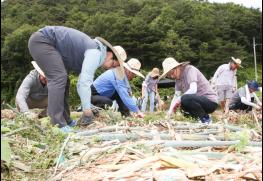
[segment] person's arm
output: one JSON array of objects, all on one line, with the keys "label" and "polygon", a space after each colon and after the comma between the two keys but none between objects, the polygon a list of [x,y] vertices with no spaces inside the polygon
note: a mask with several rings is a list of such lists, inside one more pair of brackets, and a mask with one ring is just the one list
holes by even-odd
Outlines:
[{"label": "person's arm", "polygon": [[223,69],[222,65],[220,66],[219,66],[215,73],[214,74],[214,75],[211,81],[212,81],[213,84],[216,84],[217,80],[217,79],[222,72],[222,67]]},{"label": "person's arm", "polygon": [[262,102],[260,100],[257,96],[255,92],[253,92],[253,95],[256,101],[257,105],[262,106]]},{"label": "person's arm", "polygon": [[16,95],[16,103],[20,110],[20,112],[24,113],[29,111],[29,109],[26,101],[29,95],[31,87],[34,85],[35,77],[33,76],[36,76],[32,72],[26,76],[19,88]]},{"label": "person's arm", "polygon": [[139,111],[139,109],[137,105],[136,104],[136,103],[129,94],[128,92],[127,85],[126,85],[124,80],[116,80],[116,84],[113,84],[115,88],[115,89],[119,95],[121,99],[125,105],[131,112],[138,113]]},{"label": "person's arm", "polygon": [[232,92],[235,92],[237,89],[237,82],[236,69],[234,74],[232,84],[233,82]]},{"label": "person's arm", "polygon": [[94,76],[96,69],[100,66],[100,62],[101,52],[97,49],[89,49],[91,50],[87,50],[84,55],[84,60],[82,66],[81,72],[77,83],[77,90],[80,97],[81,102],[83,111],[88,110],[90,110],[91,106],[91,91],[90,86],[92,85]]},{"label": "person's arm", "polygon": [[171,114],[172,116],[173,110],[176,104],[178,104],[179,100],[180,102],[181,95],[180,97],[181,92],[179,91],[175,91],[175,93],[170,105],[169,109],[167,113],[167,115],[169,118]]},{"label": "person's arm", "polygon": [[[173,111],[175,106],[179,107],[177,106],[179,106],[181,102],[181,97],[183,96],[179,95],[182,93],[180,91],[176,91],[173,99],[170,105],[170,107],[168,113],[168,114],[172,114]],[[182,95],[189,94],[196,94],[197,90],[197,83],[195,82],[191,82],[190,85],[189,89]]]},{"label": "person's arm", "polygon": [[257,109],[260,107],[256,104],[247,100],[246,97],[241,97],[241,102],[246,105],[251,106]]}]

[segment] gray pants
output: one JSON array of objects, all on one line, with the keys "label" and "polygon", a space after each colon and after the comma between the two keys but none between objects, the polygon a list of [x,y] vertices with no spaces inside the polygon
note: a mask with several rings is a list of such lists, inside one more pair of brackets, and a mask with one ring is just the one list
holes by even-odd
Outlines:
[{"label": "gray pants", "polygon": [[54,125],[58,124],[59,127],[63,127],[70,123],[71,119],[70,118],[70,112],[69,110],[68,99],[70,82],[68,77],[68,73],[66,69],[61,55],[56,49],[51,41],[45,37],[42,33],[38,32],[34,32],[31,36],[28,43],[29,52],[38,65],[43,71],[47,79],[48,97],[48,113],[51,118],[53,126]]}]

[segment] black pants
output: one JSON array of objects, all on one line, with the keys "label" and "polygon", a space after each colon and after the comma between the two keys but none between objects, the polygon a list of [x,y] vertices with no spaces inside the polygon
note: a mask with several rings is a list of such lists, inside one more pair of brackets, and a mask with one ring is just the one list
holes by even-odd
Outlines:
[{"label": "black pants", "polygon": [[181,97],[181,109],[185,112],[189,113],[193,118],[201,118],[210,113],[214,112],[216,109],[218,105],[217,103],[213,102],[207,98],[203,96],[199,96],[195,94],[186,94]]},{"label": "black pants", "polygon": [[130,116],[130,112],[129,110],[123,102],[117,92],[116,90],[115,92],[111,98],[105,96],[101,96],[97,91],[95,87],[92,84],[91,86],[91,90],[92,94],[91,99],[91,103],[96,106],[105,109],[107,107],[108,107],[112,106],[114,99],[118,103],[119,109],[119,110],[123,116]]},{"label": "black pants", "polygon": [[[229,109],[232,110],[238,110],[236,109],[250,111],[252,110],[252,106],[247,105],[242,103],[241,100],[241,98],[239,98],[238,102],[234,103],[236,104],[230,106]],[[254,97],[252,97],[251,100],[251,102],[254,102]]]}]

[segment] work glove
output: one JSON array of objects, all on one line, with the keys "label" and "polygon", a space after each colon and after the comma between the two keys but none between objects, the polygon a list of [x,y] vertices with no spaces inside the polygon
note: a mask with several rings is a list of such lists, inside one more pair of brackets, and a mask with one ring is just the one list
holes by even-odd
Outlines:
[{"label": "work glove", "polygon": [[93,115],[89,116],[85,116],[83,113],[80,124],[86,126],[92,123]]},{"label": "work glove", "polygon": [[24,111],[24,115],[29,119],[35,119],[39,116],[37,114],[29,111],[25,112]]},{"label": "work glove", "polygon": [[180,102],[177,102],[174,107],[173,110],[175,113],[178,107],[179,108],[181,104]]}]

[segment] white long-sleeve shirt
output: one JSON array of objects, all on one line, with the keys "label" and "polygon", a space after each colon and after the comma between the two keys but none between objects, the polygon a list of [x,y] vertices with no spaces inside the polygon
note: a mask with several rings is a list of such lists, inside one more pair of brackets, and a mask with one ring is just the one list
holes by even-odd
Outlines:
[{"label": "white long-sleeve shirt", "polygon": [[[242,103],[246,105],[251,106],[255,108],[257,108],[259,104],[260,107],[262,104],[261,102],[255,93],[256,92],[250,93],[249,90],[248,85],[246,85],[242,87],[237,90],[234,94],[230,101],[230,107],[236,104],[239,100],[240,97]],[[251,100],[252,96],[253,98],[254,96],[256,103],[253,103]]]}]

